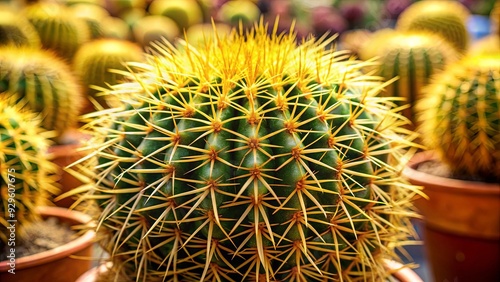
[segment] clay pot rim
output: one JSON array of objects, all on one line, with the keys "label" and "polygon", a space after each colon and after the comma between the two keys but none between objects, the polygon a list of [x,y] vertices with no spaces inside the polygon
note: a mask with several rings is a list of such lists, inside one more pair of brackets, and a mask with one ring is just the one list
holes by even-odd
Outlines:
[{"label": "clay pot rim", "polygon": [[[402,263],[393,260],[387,259],[383,259],[384,266],[391,275],[395,278],[401,282],[423,282],[423,281],[414,270],[409,267],[402,264]],[[98,274],[104,272],[112,266],[112,262],[108,261],[90,269],[79,277],[75,282],[95,282],[95,279]]]},{"label": "clay pot rim", "polygon": [[[483,194],[488,194],[498,196],[500,196],[500,185],[495,183],[489,183],[477,181],[472,181],[448,178],[434,175],[420,171],[415,169],[418,165],[426,161],[439,159],[437,155],[434,151],[423,151],[415,154],[409,161],[402,171],[402,176],[426,187],[433,187],[434,190],[453,190],[458,193]],[[434,184],[439,183],[439,186]]]},{"label": "clay pot rim", "polygon": [[[69,242],[56,248],[20,258],[16,258],[15,265],[16,270],[24,269],[58,260],[80,251],[86,248],[90,245],[93,244],[96,236],[94,231],[88,229],[88,231]],[[92,220],[90,216],[81,212],[59,207],[47,207],[39,207],[38,210],[41,216],[63,218],[75,222],[75,225],[86,224]],[[9,265],[9,261],[0,261],[0,272],[5,272],[11,268]]]}]

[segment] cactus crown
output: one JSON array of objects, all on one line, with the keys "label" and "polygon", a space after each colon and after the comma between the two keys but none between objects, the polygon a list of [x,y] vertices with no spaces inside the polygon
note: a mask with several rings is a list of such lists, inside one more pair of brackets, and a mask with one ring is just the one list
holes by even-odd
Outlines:
[{"label": "cactus crown", "polygon": [[19,97],[25,99],[28,105],[33,111],[42,113],[42,126],[48,130],[54,130],[60,135],[69,128],[76,126],[83,99],[80,87],[69,66],[63,61],[52,53],[44,50],[27,48],[22,48],[2,47],[0,50],[0,93],[5,91],[1,95],[15,94]]},{"label": "cactus crown", "polygon": [[500,182],[500,59],[500,54],[496,54],[470,55],[453,64],[449,65],[445,70],[434,77],[434,81],[424,89],[425,97],[417,106],[419,111],[419,119],[422,124],[421,128],[423,140],[430,149],[436,150],[450,167],[456,175],[464,175],[471,177],[480,178],[485,181]]},{"label": "cactus crown", "polygon": [[[40,124],[41,120],[36,114],[23,109],[23,102],[13,103],[0,94],[0,196],[1,200],[0,211],[0,226],[9,227],[8,219],[17,220],[22,232],[23,226],[36,219],[37,215],[35,208],[40,205],[47,205],[48,197],[58,192],[55,176],[57,170],[55,165],[49,161],[46,153],[49,143],[48,139],[51,133],[41,129]],[[0,245],[7,242],[6,232],[1,232],[0,237]]]},{"label": "cactus crown", "polygon": [[95,136],[93,144],[102,144],[94,151],[95,161],[87,168],[95,182],[83,199],[96,200],[102,209],[98,218],[101,243],[110,253],[115,266],[133,279],[148,281],[203,281],[222,277],[230,281],[256,280],[279,281],[331,279],[345,281],[386,277],[380,258],[394,255],[392,247],[405,241],[409,234],[408,215],[412,215],[410,198],[417,190],[399,177],[396,162],[410,142],[400,138],[406,134],[399,125],[404,124],[390,99],[375,96],[384,87],[377,78],[361,75],[359,70],[365,64],[349,58],[344,53],[324,49],[331,42],[308,40],[297,46],[293,35],[269,35],[265,26],[261,24],[250,31],[212,38],[199,48],[187,46],[181,50],[158,45],[141,73],[134,74],[138,81],[114,86],[110,94],[120,95],[125,103],[123,108],[97,113],[97,118],[88,124]]}]

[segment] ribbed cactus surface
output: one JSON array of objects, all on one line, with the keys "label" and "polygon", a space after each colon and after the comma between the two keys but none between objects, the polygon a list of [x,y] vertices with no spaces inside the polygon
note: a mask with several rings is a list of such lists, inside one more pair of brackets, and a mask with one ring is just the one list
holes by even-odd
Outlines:
[{"label": "ribbed cactus surface", "polygon": [[[88,164],[95,182],[85,198],[97,200],[101,207],[98,222],[102,246],[110,253],[115,271],[134,281],[311,281],[315,280],[378,281],[387,275],[381,258],[394,255],[392,247],[405,242],[409,232],[408,216],[412,216],[410,200],[416,189],[399,178],[396,160],[400,159],[401,149],[409,144],[402,139],[401,116],[393,109],[391,99],[376,97],[381,84],[358,72],[364,63],[348,59],[343,53],[325,49],[329,42],[308,41],[298,46],[293,35],[268,35],[268,31],[260,26],[247,34],[223,36],[198,48],[186,46],[182,51],[164,46],[157,49],[143,67],[144,71],[136,73],[136,82],[113,86],[112,94],[120,94],[126,104],[122,108],[96,113],[97,119],[88,124],[94,134],[94,163]],[[369,87],[357,87],[365,81]]]},{"label": "ribbed cactus surface", "polygon": [[434,82],[425,88],[425,97],[418,105],[424,140],[430,149],[436,150],[450,166],[456,175],[478,177],[488,181],[500,182],[500,53],[495,54],[471,55],[448,67],[441,73],[434,78]]},{"label": "ribbed cactus surface", "polygon": [[[41,119],[34,113],[24,110],[22,102],[16,104],[0,95],[0,197],[1,201],[0,210],[0,224],[5,231],[14,221],[17,233],[27,224],[37,218],[36,207],[40,205],[46,204],[48,197],[57,192],[54,175],[57,169],[48,159],[46,152],[49,145],[48,137],[50,133],[42,130],[40,126]],[[9,232],[0,232],[0,245],[7,242]]]},{"label": "ribbed cactus surface", "polygon": [[397,21],[396,28],[403,31],[424,31],[435,32],[451,43],[459,52],[463,52],[467,50],[469,44],[470,38],[467,28],[467,22],[470,13],[465,6],[457,1],[426,0],[416,2],[409,6],[406,10],[402,12]]},{"label": "ribbed cactus surface", "polygon": [[76,126],[80,110],[84,102],[81,91],[81,87],[69,67],[63,60],[56,56],[51,52],[39,49],[4,47],[0,49],[0,96],[4,95],[15,94],[20,98],[25,99],[28,107],[36,112],[40,112],[43,120],[42,125],[48,130],[54,130],[60,135],[69,128]]},{"label": "ribbed cactus surface", "polygon": [[[416,122],[413,106],[421,97],[421,91],[424,86],[431,82],[432,75],[437,73],[444,69],[446,65],[453,62],[458,59],[458,54],[455,50],[449,43],[438,36],[430,33],[414,32],[396,32],[383,38],[379,38],[379,42],[372,45],[383,46],[378,49],[379,62],[380,66],[375,74],[383,76],[387,80],[397,77],[397,80],[387,86],[384,95],[405,98],[400,104],[408,104],[408,108],[403,111],[404,115],[414,123]],[[369,48],[372,42],[368,41],[365,48]]]}]

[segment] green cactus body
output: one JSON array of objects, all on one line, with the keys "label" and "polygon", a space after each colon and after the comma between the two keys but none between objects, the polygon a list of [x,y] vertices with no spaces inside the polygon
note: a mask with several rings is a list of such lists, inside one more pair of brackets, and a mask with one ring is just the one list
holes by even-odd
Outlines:
[{"label": "green cactus body", "polygon": [[180,31],[187,29],[192,25],[202,23],[203,19],[203,14],[200,5],[194,0],[175,1],[165,0],[154,0],[149,7],[148,10],[151,15],[161,15],[170,18],[175,21]]},{"label": "green cactus body", "polygon": [[63,5],[52,2],[40,2],[28,6],[23,10],[24,14],[33,25],[39,34],[43,48],[52,50],[63,58],[70,60],[81,44],[82,44],[90,39],[90,33],[85,21],[81,18],[76,17],[69,8]]},{"label": "green cactus body", "polygon": [[[49,161],[46,152],[49,145],[49,132],[43,131],[40,126],[41,119],[34,113],[22,109],[23,102],[16,104],[8,101],[4,96],[0,94],[0,197],[1,201],[0,210],[0,224],[4,229],[11,224],[7,220],[16,220],[16,232],[22,232],[22,229],[37,218],[36,207],[47,204],[48,197],[58,192],[55,178],[57,167]],[[0,232],[0,245],[7,244],[7,232]]]},{"label": "green cactus body", "polygon": [[[384,256],[393,255],[392,244],[407,239],[412,196],[417,190],[398,176],[398,167],[388,164],[388,159],[397,159],[410,142],[394,142],[394,137],[405,133],[400,126],[401,116],[391,108],[390,99],[377,97],[374,93],[381,90],[380,82],[361,74],[359,70],[365,63],[347,59],[343,54],[323,48],[331,42],[308,41],[297,47],[294,35],[269,35],[266,28],[261,26],[247,34],[223,36],[198,48],[187,46],[182,50],[160,46],[143,66],[144,72],[136,73],[136,83],[114,85],[112,92],[130,94],[123,108],[94,114],[99,118],[88,125],[93,128],[96,159],[88,165],[96,174],[89,176],[96,181],[84,198],[97,201],[102,209],[98,219],[103,246],[110,254],[116,271],[122,272],[133,281],[208,281],[219,277],[225,281],[302,281],[328,279],[351,281],[363,280],[378,281],[387,274],[380,261]],[[359,93],[361,81],[370,87]]]},{"label": "green cactus body", "polygon": [[41,113],[43,119],[42,124],[46,129],[56,131],[59,136],[68,129],[77,125],[79,113],[83,102],[84,102],[80,86],[67,64],[61,59],[48,51],[38,49],[24,48],[16,48],[4,47],[0,49],[0,93],[3,92],[0,96],[11,94],[16,94],[21,98],[25,99],[28,106],[34,111]]},{"label": "green cactus body", "polygon": [[15,13],[13,9],[2,9],[0,12],[0,45],[7,45],[11,44],[17,46],[26,46],[36,48],[40,48],[41,44],[40,39],[36,31],[30,22],[25,18]]},{"label": "green cactus body", "polygon": [[467,21],[470,14],[466,7],[456,1],[446,1],[431,0],[415,2],[410,6],[400,15],[396,24],[396,28],[403,31],[430,31],[438,34],[451,43],[458,51],[462,53],[466,51],[469,44],[470,38],[467,28]]},{"label": "green cactus body", "polygon": [[457,175],[479,177],[485,181],[500,182],[500,55],[497,53],[472,56],[468,56],[456,63],[448,66],[444,71],[434,77],[434,82],[424,89],[425,97],[418,105],[422,133],[425,138],[423,140],[429,149],[436,150],[443,159]]},{"label": "green cactus body", "polygon": [[76,74],[85,87],[85,90],[88,96],[92,96],[102,107],[107,107],[107,103],[102,96],[96,95],[106,89],[110,89],[106,86],[117,84],[124,81],[125,77],[118,72],[127,70],[126,62],[140,62],[145,60],[142,48],[136,44],[127,40],[109,39],[99,39],[87,43],[82,46],[75,55],[73,62],[73,69]]},{"label": "green cactus body", "polygon": [[[432,75],[444,69],[446,65],[455,61],[458,57],[457,52],[451,47],[449,43],[437,36],[429,33],[407,32],[406,33],[396,32],[392,36],[383,38],[384,43],[380,42],[377,44],[385,44],[385,47],[381,47],[378,51],[380,65],[376,74],[381,76],[387,80],[398,77],[398,79],[386,87],[385,96],[402,97],[401,105],[408,104],[409,107],[403,111],[404,115],[416,125],[416,120],[413,107],[416,102],[421,98],[421,89],[430,82]],[[371,42],[367,42],[368,47]]]}]

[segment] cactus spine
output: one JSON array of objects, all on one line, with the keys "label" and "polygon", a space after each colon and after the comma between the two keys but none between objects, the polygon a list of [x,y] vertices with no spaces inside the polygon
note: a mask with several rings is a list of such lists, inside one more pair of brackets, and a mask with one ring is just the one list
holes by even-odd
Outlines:
[{"label": "cactus spine", "polygon": [[410,106],[403,111],[404,115],[414,123],[416,122],[413,106],[421,97],[421,89],[430,82],[432,75],[442,70],[448,64],[456,60],[459,56],[453,47],[446,41],[442,39],[438,36],[430,33],[414,32],[394,32],[389,36],[383,37],[379,37],[380,42],[372,44],[370,40],[365,44],[366,48],[373,45],[378,46],[385,45],[378,49],[379,61],[380,65],[377,69],[376,74],[382,76],[386,81],[398,76],[398,79],[386,87],[386,91],[384,95],[388,96],[405,98],[400,104],[407,104]]},{"label": "cactus spine", "polygon": [[55,130],[59,136],[68,129],[77,125],[78,117],[81,108],[84,101],[82,95],[80,86],[71,71],[69,66],[61,59],[48,51],[39,49],[4,47],[0,49],[0,93],[3,92],[0,96],[15,94],[26,100],[27,106],[34,111],[41,113],[43,120],[42,125],[48,130]]},{"label": "cactus spine", "polygon": [[449,66],[434,78],[434,82],[425,88],[425,98],[418,104],[419,118],[422,124],[421,129],[426,145],[440,154],[456,175],[464,175],[481,178],[488,181],[499,182],[500,178],[500,54],[469,55],[458,62]]},{"label": "cactus spine", "polygon": [[[326,47],[331,43],[311,40],[297,46],[294,35],[270,35],[262,24],[245,34],[233,34],[197,48],[186,45],[183,51],[160,45],[143,67],[145,71],[136,73],[137,82],[113,86],[112,92],[129,94],[122,108],[94,114],[99,118],[89,123],[93,133],[95,163],[90,163],[87,170],[93,170],[95,183],[83,199],[96,200],[102,209],[98,219],[102,246],[111,254],[115,267],[133,281],[204,281],[219,278],[229,281],[283,281],[329,279],[348,281],[366,280],[378,281],[387,275],[381,263],[383,256],[394,255],[391,245],[407,240],[412,195],[418,190],[399,177],[397,168],[387,162],[400,159],[401,149],[411,142],[394,142],[394,137],[404,132],[400,115],[392,109],[390,99],[376,97],[381,86],[358,70],[364,65]],[[351,90],[351,85],[366,81],[378,85],[360,93]]]},{"label": "cactus spine", "polygon": [[466,51],[470,40],[467,28],[467,22],[469,15],[467,8],[457,1],[449,1],[429,0],[416,2],[409,6],[400,16],[396,24],[396,28],[403,31],[427,31],[437,33],[452,44],[457,50],[462,53]]},{"label": "cactus spine", "polygon": [[[4,95],[0,95],[0,196],[1,200],[0,211],[0,225],[6,229],[10,224],[7,220],[16,220],[16,232],[22,232],[22,228],[37,219],[36,207],[47,203],[48,197],[58,192],[54,177],[57,170],[54,164],[48,160],[46,153],[49,143],[50,132],[43,131],[40,126],[41,120],[35,113],[22,109],[23,101],[16,104],[8,101]],[[7,232],[0,232],[0,245],[7,244]]]},{"label": "cactus spine", "polygon": [[76,17],[67,6],[53,2],[39,2],[28,6],[23,10],[24,14],[33,25],[39,34],[43,48],[52,50],[62,57],[70,61],[79,46],[90,39],[90,33],[84,19]]}]

